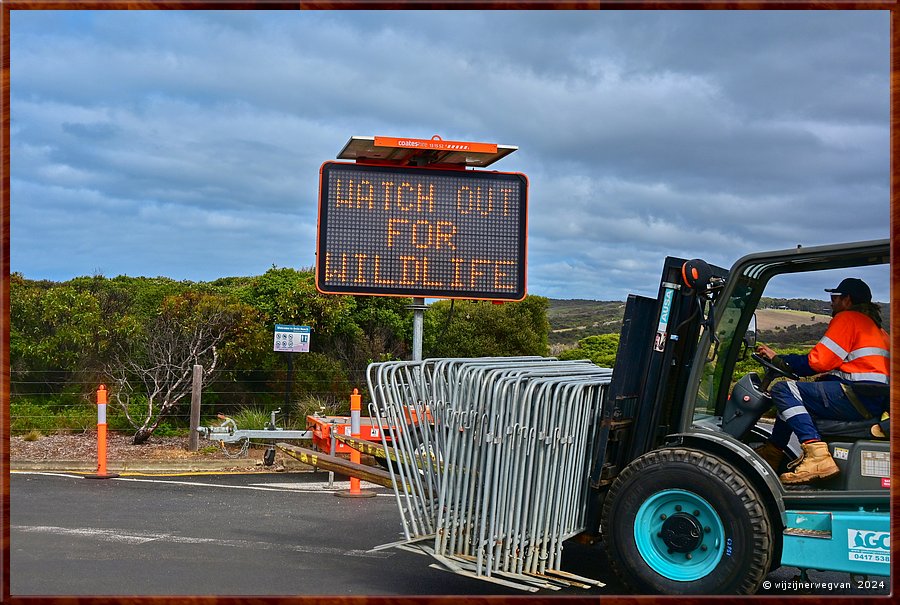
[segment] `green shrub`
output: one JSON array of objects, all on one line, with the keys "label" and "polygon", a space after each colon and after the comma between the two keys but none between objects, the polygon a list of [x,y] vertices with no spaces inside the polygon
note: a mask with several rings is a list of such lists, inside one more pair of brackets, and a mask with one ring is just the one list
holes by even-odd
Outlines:
[{"label": "green shrub", "polygon": [[[263,408],[257,407],[247,407],[239,410],[231,416],[239,429],[253,430],[264,429],[270,420],[270,412]],[[279,419],[276,416],[276,421]]]},{"label": "green shrub", "polygon": [[119,432],[132,432],[136,430],[132,427],[124,413],[118,406],[110,404],[109,403],[107,411],[107,420],[108,430]]},{"label": "green shrub", "polygon": [[562,360],[568,360],[589,359],[599,367],[613,368],[615,364],[615,360],[619,342],[619,334],[606,334],[601,335],[589,336],[578,341],[578,347],[561,352],[558,357]]},{"label": "green shrub", "polygon": [[36,399],[21,397],[16,397],[10,401],[10,428],[11,434],[25,434],[31,431],[38,431],[44,434],[90,430],[97,425],[97,413],[96,406],[83,403],[71,406],[66,406],[59,403],[57,399]]},{"label": "green shrub", "polygon": [[[110,431],[129,433],[137,432],[137,428],[130,423],[125,412],[117,400],[111,398],[107,412],[107,423]],[[164,417],[159,426],[154,430],[153,435],[160,437],[186,436],[189,432],[188,419],[180,416]],[[146,416],[147,398],[143,395],[134,395],[127,401],[128,412],[135,421],[140,426]]]},{"label": "green shrub", "polygon": [[[98,418],[97,406],[82,399],[73,404],[67,404],[60,402],[66,398],[55,397],[51,399],[16,396],[10,401],[10,432],[14,435],[37,435],[32,440],[48,434],[82,432],[96,430]],[[111,402],[107,407],[107,427],[110,432],[133,433],[137,430],[128,422],[123,410]],[[176,418],[163,420],[153,435],[161,437],[187,436],[189,428]],[[140,405],[138,401],[135,406]]]},{"label": "green shrub", "polygon": [[47,409],[27,399],[21,397],[11,398],[10,407],[10,428],[11,434],[23,434],[33,430],[40,430],[47,431],[51,424],[48,420],[50,415]]},{"label": "green shrub", "polygon": [[306,428],[306,417],[316,413],[327,416],[340,415],[349,415],[349,400],[345,402],[338,401],[334,398],[328,398],[311,395],[307,395],[294,402],[291,417],[291,424],[295,427],[301,430]]},{"label": "green shrub", "polygon": [[[107,412],[107,422],[110,430],[129,432],[135,431],[137,427],[132,426],[127,417],[125,411],[122,407],[117,398],[111,396]],[[146,396],[142,395],[134,395],[127,400],[128,413],[136,422],[141,423],[146,414],[147,402]]]},{"label": "green shrub", "polygon": [[[740,358],[736,361],[734,373],[732,379],[732,384],[748,373],[755,372],[761,376],[766,371],[759,363],[752,359],[749,350],[744,357]],[[794,346],[789,347],[779,347],[775,349],[778,354],[805,354],[809,352],[809,348],[805,348]]]},{"label": "green shrub", "polygon": [[173,420],[163,420],[157,428],[153,431],[153,436],[158,437],[177,437],[186,436],[190,428],[178,426]]},{"label": "green shrub", "polygon": [[93,406],[82,406],[64,409],[59,417],[62,428],[71,431],[86,431],[96,429],[98,420],[97,415],[97,409],[94,404]]}]

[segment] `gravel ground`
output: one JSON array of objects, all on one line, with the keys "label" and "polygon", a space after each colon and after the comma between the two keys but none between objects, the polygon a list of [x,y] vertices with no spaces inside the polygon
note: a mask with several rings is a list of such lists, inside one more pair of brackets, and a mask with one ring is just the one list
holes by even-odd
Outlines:
[{"label": "gravel ground", "polygon": [[[198,452],[188,452],[188,437],[163,437],[151,436],[148,441],[140,445],[132,445],[132,434],[109,433],[107,440],[107,461],[215,461],[219,460],[226,461],[230,459],[218,444],[201,439]],[[43,435],[36,439],[27,441],[21,436],[11,436],[10,441],[10,461],[35,462],[70,461],[95,461],[97,457],[97,432],[93,431],[84,433]],[[261,464],[263,448],[252,447],[241,458],[252,458]],[[229,453],[238,454],[238,447],[232,444],[229,448]]]}]

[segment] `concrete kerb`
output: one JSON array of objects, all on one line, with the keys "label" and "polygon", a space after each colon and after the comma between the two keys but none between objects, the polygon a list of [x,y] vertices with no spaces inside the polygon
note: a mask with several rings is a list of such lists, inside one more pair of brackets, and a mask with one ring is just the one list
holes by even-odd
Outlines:
[{"label": "concrete kerb", "polygon": [[[271,466],[264,466],[261,457],[221,458],[212,460],[194,459],[170,459],[148,460],[140,459],[107,461],[107,472],[121,475],[134,474],[201,473],[214,473],[218,474],[237,473],[313,472],[314,468],[291,457],[279,457],[277,463]],[[10,471],[29,472],[53,472],[79,474],[92,474],[97,472],[97,461],[75,460],[56,460],[34,461],[12,459],[8,464]],[[371,456],[363,455],[364,464],[375,465],[374,460]]]}]

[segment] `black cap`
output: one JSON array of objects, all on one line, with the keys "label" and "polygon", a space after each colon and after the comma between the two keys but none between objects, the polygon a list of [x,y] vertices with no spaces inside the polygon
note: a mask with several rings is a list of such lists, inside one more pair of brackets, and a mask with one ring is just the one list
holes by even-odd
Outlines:
[{"label": "black cap", "polygon": [[853,304],[867,303],[872,301],[872,295],[869,287],[863,280],[856,278],[846,278],[840,282],[837,288],[824,290],[836,295],[845,295],[849,296]]}]

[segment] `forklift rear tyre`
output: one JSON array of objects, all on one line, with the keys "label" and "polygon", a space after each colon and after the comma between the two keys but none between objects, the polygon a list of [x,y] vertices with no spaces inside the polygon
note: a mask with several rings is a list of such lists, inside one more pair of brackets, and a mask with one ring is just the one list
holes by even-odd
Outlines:
[{"label": "forklift rear tyre", "polygon": [[667,448],[650,452],[630,463],[614,482],[604,502],[602,526],[605,547],[612,566],[630,587],[642,592],[669,594],[755,594],[768,572],[773,551],[770,521],[758,492],[735,467],[713,454],[688,448]]}]

